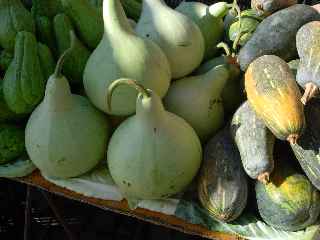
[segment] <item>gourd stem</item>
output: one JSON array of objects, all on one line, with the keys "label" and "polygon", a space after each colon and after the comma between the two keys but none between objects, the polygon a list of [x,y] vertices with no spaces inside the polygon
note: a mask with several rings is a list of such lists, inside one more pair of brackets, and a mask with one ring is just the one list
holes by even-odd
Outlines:
[{"label": "gourd stem", "polygon": [[297,134],[291,134],[287,137],[287,141],[292,145],[295,145],[296,144],[299,137],[299,135]]},{"label": "gourd stem", "polygon": [[257,178],[257,180],[265,185],[268,183],[269,183],[270,179],[270,173],[268,172],[264,172],[260,174],[259,175]]},{"label": "gourd stem", "polygon": [[301,101],[305,106],[306,104],[310,99],[316,95],[319,90],[319,89],[314,83],[310,82],[305,85],[305,91],[301,99]]},{"label": "gourd stem", "polygon": [[151,96],[150,94],[145,87],[140,84],[134,80],[130,79],[123,78],[115,81],[108,87],[107,94],[107,104],[110,111],[111,111],[111,102],[113,93],[116,88],[121,85],[128,85],[134,88],[145,97],[148,98]]},{"label": "gourd stem", "polygon": [[63,52],[63,53],[58,60],[54,73],[55,78],[56,77],[59,77],[61,74],[62,69],[65,59],[65,57],[73,51],[75,45],[76,37],[74,32],[72,31],[70,31],[70,47]]},{"label": "gourd stem", "polygon": [[219,48],[221,48],[225,51],[226,55],[226,56],[230,56],[231,55],[231,51],[228,45],[224,42],[220,42],[219,45],[218,43],[216,47]]}]

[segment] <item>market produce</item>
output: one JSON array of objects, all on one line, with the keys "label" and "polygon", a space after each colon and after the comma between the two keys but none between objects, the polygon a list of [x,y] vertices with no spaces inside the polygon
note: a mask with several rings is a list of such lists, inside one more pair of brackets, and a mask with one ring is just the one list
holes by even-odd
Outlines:
[{"label": "market produce", "polygon": [[31,12],[33,16],[44,16],[49,18],[50,19],[51,19],[56,15],[63,12],[62,5],[60,0],[32,0],[32,5]]},{"label": "market produce", "polygon": [[17,34],[15,43],[14,58],[6,72],[3,82],[3,88],[4,98],[10,110],[18,114],[22,114],[31,113],[33,110],[43,98],[45,86],[45,81],[40,64],[38,52],[38,44],[34,35],[26,31],[22,31]]},{"label": "market produce", "polygon": [[259,212],[264,221],[275,228],[283,230],[292,231],[300,230],[315,223],[317,221],[320,211],[320,197],[319,193],[312,185],[305,176],[298,172],[290,166],[290,161],[284,157],[277,159],[274,171],[270,177],[270,182],[265,185],[257,181],[256,186],[256,195]]},{"label": "market produce", "polygon": [[255,10],[260,15],[270,15],[275,12],[281,9],[286,8],[293,5],[298,3],[298,1],[296,0],[251,0],[251,8]]},{"label": "market produce", "polygon": [[46,176],[57,178],[68,178],[78,176],[87,172],[97,165],[105,156],[105,151],[110,132],[107,117],[93,107],[85,97],[77,95],[71,93],[68,81],[61,73],[62,66],[65,56],[71,52],[75,42],[75,37],[72,33],[72,47],[61,56],[57,64],[55,71],[50,77],[46,86],[45,98],[32,114],[28,121],[25,133],[26,148],[31,160],[41,171]]},{"label": "market produce", "polygon": [[[90,52],[77,37],[75,40],[75,45],[72,51],[65,58],[65,59],[62,71],[63,73],[68,79],[70,83],[83,84],[83,73],[87,62],[90,56]],[[70,20],[67,15],[63,14],[59,14],[55,16],[53,26],[54,24],[54,31],[56,39],[59,54],[61,54],[69,48],[70,44],[70,31],[74,31],[73,27]]]},{"label": "market produce", "polygon": [[295,59],[297,55],[296,44],[295,37],[296,39],[296,34],[300,27],[309,22],[317,20],[320,20],[320,14],[310,6],[302,4],[298,4],[279,11],[266,18],[259,24],[256,30],[250,39],[240,51],[238,56],[238,60],[243,71],[245,71],[251,62],[257,58],[264,55],[276,55],[287,61]]},{"label": "market produce", "polygon": [[40,43],[38,43],[38,55],[43,76],[45,80],[46,81],[54,71],[55,67],[55,63],[54,58],[52,54],[50,49],[44,44]]},{"label": "market produce", "polygon": [[120,0],[121,4],[122,4],[128,18],[132,18],[133,20],[138,21],[140,17],[142,10],[142,5],[141,1],[131,0]]},{"label": "market produce", "polygon": [[14,161],[10,162],[9,163],[0,165],[0,177],[3,178],[13,178],[24,177],[32,173],[36,168],[34,164],[26,157],[28,156],[23,155]]},{"label": "market produce", "polygon": [[200,142],[195,132],[189,124],[181,118],[165,110],[163,106],[160,98],[154,91],[148,90],[134,80],[124,79],[120,79],[109,86],[108,103],[111,104],[113,99],[113,93],[119,87],[124,84],[137,89],[139,93],[136,104],[136,114],[125,120],[116,130],[112,136],[109,145],[107,155],[109,171],[116,184],[131,206],[133,208],[138,201],[144,199],[161,199],[166,198],[185,189],[195,176],[199,169],[202,157],[202,150]]},{"label": "market produce", "polygon": [[301,136],[296,144],[292,144],[291,146],[295,154],[295,155],[304,171],[310,180],[316,188],[320,189],[320,180],[319,176],[320,170],[319,158],[320,158],[319,154],[320,144],[320,135],[319,133],[320,125],[318,120],[320,115],[320,102],[318,99],[314,99],[305,107],[306,119],[306,129],[303,135]]},{"label": "market produce", "polygon": [[217,18],[223,18],[227,15],[229,10],[237,8],[236,1],[234,1],[234,4],[229,4],[226,2],[217,2],[209,6],[209,11],[210,15],[212,15]]},{"label": "market produce", "polygon": [[172,77],[173,79],[181,78],[189,74],[199,66],[204,57],[205,45],[203,36],[198,26],[188,17],[168,7],[163,0],[143,0],[143,11],[135,29],[139,36],[143,37],[143,38],[152,40],[159,45],[166,55],[169,61],[171,67]]},{"label": "market produce", "polygon": [[98,8],[102,7],[103,3],[103,0],[89,0],[89,3],[93,6],[97,8]]},{"label": "market produce", "polygon": [[0,80],[0,123],[6,122],[8,121],[12,121],[16,119],[17,117],[17,115],[9,109],[4,99],[3,92],[3,80]]},{"label": "market produce", "polygon": [[55,55],[56,53],[56,43],[54,34],[53,30],[53,26],[52,21],[51,19],[45,16],[36,16],[35,18],[36,28],[36,32],[37,40],[42,43],[47,45],[52,50]]},{"label": "market produce", "polygon": [[202,205],[214,219],[225,222],[229,222],[235,220],[241,214],[247,203],[248,188],[246,176],[242,168],[241,163],[240,155],[231,137],[228,126],[213,137],[205,146],[203,163],[199,178],[198,193],[199,198]]},{"label": "market produce", "polygon": [[5,72],[9,66],[11,62],[12,61],[14,56],[13,57],[13,53],[11,53],[11,51],[6,50],[2,50],[0,54],[0,70]]},{"label": "market produce", "polygon": [[103,26],[103,19],[100,12],[94,7],[86,0],[60,0],[64,11],[69,17],[74,25],[81,40],[91,49],[96,48],[102,38],[104,29]]},{"label": "market produce", "polygon": [[296,79],[296,77],[298,68],[300,63],[300,59],[297,59],[293,60],[289,62],[288,61],[289,68],[290,68],[292,72]]},{"label": "market produce", "polygon": [[299,85],[305,89],[305,91],[301,101],[305,104],[313,97],[319,92],[320,80],[319,63],[320,65],[320,21],[313,21],[302,26],[299,30],[296,36],[297,45],[297,49],[300,57],[300,63],[297,72],[297,76],[296,78]]},{"label": "market produce", "polygon": [[145,87],[154,91],[161,97],[165,95],[169,87],[171,76],[169,63],[163,51],[151,40],[138,37],[131,27],[126,17],[122,7],[118,0],[104,1],[103,11],[105,26],[105,33],[104,37],[89,59],[86,66],[83,77],[85,90],[89,98],[97,108],[107,113],[114,115],[129,115],[135,112],[135,105],[137,93],[135,90],[127,86],[120,86],[114,93],[111,110],[107,105],[107,94],[106,90],[109,85],[116,80],[123,77],[129,77],[134,79]]},{"label": "market produce", "polygon": [[271,133],[262,120],[260,120],[252,109],[247,101],[240,106],[240,107],[235,113],[232,119],[231,126],[231,132],[234,140],[239,150],[242,162],[243,167],[247,174],[253,179],[257,179],[263,183],[266,184],[269,180],[270,173],[273,171],[274,166],[273,151],[275,139],[274,135]]},{"label": "market produce", "polygon": [[224,109],[221,97],[221,93],[229,77],[229,72],[227,66],[221,65],[213,68],[205,74],[183,78],[173,82],[170,87],[167,94],[164,99],[164,104],[166,109],[186,120],[193,128],[202,141],[206,141],[211,136],[217,132],[224,124]]},{"label": "market produce", "polygon": [[33,19],[30,13],[19,0],[0,0],[0,22],[2,23],[0,27],[0,46],[5,49],[12,51],[15,45],[15,37],[19,31],[28,31],[35,34],[35,24]]},{"label": "market produce", "polygon": [[282,140],[287,140],[294,145],[304,129],[305,121],[303,106],[300,100],[301,96],[300,90],[288,65],[285,61],[278,57],[273,55],[265,55],[254,60],[250,65],[245,75],[245,87],[247,94],[248,100],[253,109],[259,117],[263,120],[266,125],[273,133],[276,137]]}]

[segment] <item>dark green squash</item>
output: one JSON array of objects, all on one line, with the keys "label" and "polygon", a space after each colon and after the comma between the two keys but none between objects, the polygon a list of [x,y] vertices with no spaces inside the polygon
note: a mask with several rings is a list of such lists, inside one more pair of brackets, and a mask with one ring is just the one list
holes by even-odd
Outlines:
[{"label": "dark green squash", "polygon": [[10,64],[13,59],[13,54],[12,52],[7,50],[3,50],[2,52],[1,50],[0,57],[0,70],[4,72],[6,71]]},{"label": "dark green squash", "polygon": [[11,121],[16,120],[14,119],[19,119],[19,117],[9,109],[4,99],[3,92],[3,81],[1,78],[0,83],[0,123]]},{"label": "dark green squash", "polygon": [[296,144],[290,144],[302,168],[312,183],[316,187],[320,190],[320,151],[319,153],[320,145],[320,99],[312,99],[309,104],[305,107],[306,121],[306,129],[303,135],[301,136]]},{"label": "dark green squash", "polygon": [[231,126],[231,132],[234,140],[239,150],[241,156],[242,164],[247,174],[253,179],[257,179],[263,183],[266,184],[269,180],[270,173],[273,171],[274,165],[273,154],[273,150],[275,139],[274,135],[267,128],[262,120],[260,120],[252,109],[247,101],[240,106],[240,107],[235,113],[232,119]]},{"label": "dark green squash", "polygon": [[294,59],[297,55],[296,42],[296,35],[300,27],[309,22],[317,20],[320,20],[320,14],[315,9],[310,6],[302,4],[298,4],[279,11],[264,19],[259,25],[251,38],[239,52],[238,59],[242,70],[245,71],[251,62],[257,58],[264,55],[276,55],[287,61]]},{"label": "dark green squash", "polygon": [[51,74],[53,74],[55,68],[55,64],[56,65],[52,54],[50,49],[45,45],[46,44],[38,43],[38,55],[40,63],[40,65],[45,81],[47,81]]},{"label": "dark green squash", "polygon": [[315,223],[318,218],[320,211],[320,196],[318,191],[313,186],[305,176],[299,173],[291,167],[290,161],[284,157],[280,157],[276,162],[275,168],[271,176],[269,183],[265,185],[257,181],[256,184],[256,197],[260,214],[264,221],[270,225],[278,229],[290,231],[295,231],[303,229]]},{"label": "dark green squash", "polygon": [[51,19],[56,15],[63,12],[63,10],[62,5],[60,0],[32,0],[32,5],[31,12],[33,16],[44,16],[49,18],[50,19]]},{"label": "dark green squash", "polygon": [[240,216],[246,205],[248,192],[247,179],[241,165],[240,155],[232,139],[228,128],[224,128],[209,141],[205,148],[203,163],[199,178],[198,191],[198,196],[203,207],[207,209],[210,215],[215,219],[225,222],[230,222]]},{"label": "dark green squash", "polygon": [[47,45],[53,52],[57,57],[56,50],[55,36],[54,36],[52,20],[48,17],[44,16],[35,16],[37,40],[42,43]]}]

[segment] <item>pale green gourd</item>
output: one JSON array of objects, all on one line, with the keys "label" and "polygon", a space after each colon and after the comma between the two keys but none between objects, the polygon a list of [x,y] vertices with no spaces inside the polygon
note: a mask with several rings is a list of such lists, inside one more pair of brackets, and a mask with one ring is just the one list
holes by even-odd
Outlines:
[{"label": "pale green gourd", "polygon": [[154,90],[161,98],[165,95],[169,87],[171,76],[170,67],[167,58],[161,49],[154,43],[150,40],[144,39],[136,35],[130,25],[119,0],[109,0],[103,2],[103,11],[105,27],[105,32],[102,40],[90,57],[84,71],[84,85],[87,95],[96,107],[105,112],[114,115],[129,115],[135,113],[135,105],[137,92],[127,86],[120,86],[114,93],[112,104],[112,112],[107,105],[107,94],[106,90],[111,83],[116,80],[123,77],[134,79],[145,87]]},{"label": "pale green gourd", "polygon": [[[26,126],[25,141],[27,151],[29,156],[32,161],[41,171],[46,176],[58,178],[66,178],[78,176],[90,170],[98,164],[105,156],[105,152],[110,131],[107,119],[103,114],[94,108],[86,98],[71,93],[67,79],[61,74],[61,70],[64,58],[73,48],[69,48],[61,57],[58,62],[54,74],[51,75],[46,86],[45,98],[32,114]],[[73,44],[76,37],[72,34]]]},{"label": "pale green gourd", "polygon": [[171,68],[173,78],[175,79],[183,77],[191,73],[194,69],[198,67],[203,59],[205,48],[204,39],[198,26],[188,17],[179,12],[168,7],[163,0],[143,0],[143,11],[135,29],[139,36],[152,40],[160,46],[168,58]]},{"label": "pale green gourd", "polygon": [[190,183],[197,173],[201,163],[202,151],[200,141],[192,127],[183,119],[165,110],[159,96],[154,92],[146,89],[132,80],[126,79],[120,79],[112,84],[109,89],[109,99],[116,88],[124,84],[133,85],[140,93],[137,98],[136,106],[137,110],[135,115],[125,120],[116,130],[112,136],[108,149],[107,155],[109,171],[114,181],[131,205],[142,199],[161,199],[166,198],[183,190]]},{"label": "pale green gourd", "polygon": [[187,77],[176,81],[172,83],[166,96],[164,99],[164,104],[167,110],[185,119],[194,129],[202,141],[206,140],[222,127],[224,122],[224,109],[221,96],[222,91],[229,77],[229,71],[226,65],[221,65],[211,69],[210,71],[202,75]]}]

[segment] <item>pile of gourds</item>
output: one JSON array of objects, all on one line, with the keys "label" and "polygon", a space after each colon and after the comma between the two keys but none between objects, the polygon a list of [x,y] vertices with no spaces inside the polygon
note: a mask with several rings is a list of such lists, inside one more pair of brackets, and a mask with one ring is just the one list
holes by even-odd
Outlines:
[{"label": "pile of gourds", "polygon": [[[257,205],[261,216],[268,224],[280,229],[296,231],[315,223],[320,213],[320,165],[319,161],[320,133],[320,103],[316,98],[320,85],[320,15],[315,8],[292,1],[265,0],[252,0],[252,9],[241,11],[236,3],[219,2],[210,6],[197,2],[183,2],[175,9],[169,8],[163,0],[103,0],[33,0],[32,5],[25,5],[19,0],[0,0],[0,21],[7,23],[0,26],[0,69],[4,73],[0,85],[0,176],[15,177],[26,175],[38,168],[43,175],[53,178],[71,178],[87,173],[101,163],[107,167],[115,183],[133,208],[143,199],[162,199],[184,191],[194,179],[198,182],[199,201],[214,219],[229,222],[239,217],[247,204],[249,187],[247,175],[255,181]],[[306,176],[295,165],[288,148],[293,150]],[[27,154],[31,162],[20,157]],[[126,13],[139,21],[128,19]],[[287,140],[287,145],[278,140]]]}]

